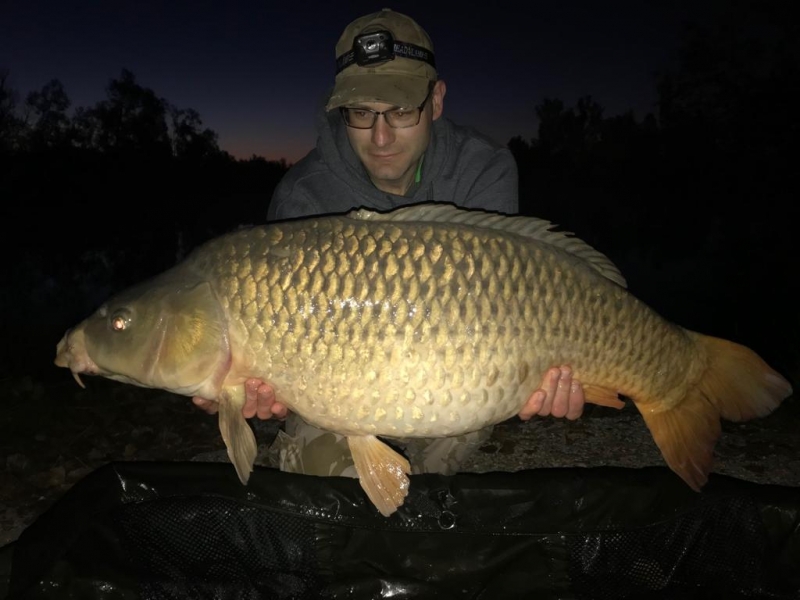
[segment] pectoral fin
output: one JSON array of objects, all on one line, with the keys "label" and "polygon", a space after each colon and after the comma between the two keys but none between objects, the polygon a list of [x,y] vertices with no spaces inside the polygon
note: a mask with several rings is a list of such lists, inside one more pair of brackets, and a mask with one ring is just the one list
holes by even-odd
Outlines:
[{"label": "pectoral fin", "polygon": [[402,504],[408,492],[409,480],[407,476],[412,471],[407,460],[384,443],[372,435],[365,436],[351,436],[347,438],[361,486],[369,498],[383,516],[389,516]]},{"label": "pectoral fin", "polygon": [[219,403],[219,426],[222,437],[226,445],[228,455],[235,468],[241,482],[246,484],[252,471],[257,451],[256,441],[252,430],[243,415],[241,410],[245,400],[243,384],[241,390],[230,388],[223,390]]},{"label": "pectoral fin", "polygon": [[583,388],[586,402],[617,409],[622,409],[626,405],[619,398],[618,393],[614,390],[591,384],[584,384]]}]

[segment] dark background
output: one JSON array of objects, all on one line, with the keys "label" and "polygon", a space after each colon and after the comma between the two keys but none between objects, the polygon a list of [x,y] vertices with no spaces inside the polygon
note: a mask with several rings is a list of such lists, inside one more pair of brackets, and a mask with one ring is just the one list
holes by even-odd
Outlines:
[{"label": "dark background", "polygon": [[[436,49],[450,62],[446,116],[496,135],[518,125],[505,139],[518,161],[522,212],[554,221],[609,255],[628,279],[630,290],[668,318],[686,327],[748,344],[797,385],[800,363],[797,338],[800,327],[796,297],[798,168],[793,157],[798,136],[797,91],[800,87],[800,40],[789,2],[714,2],[691,13],[649,13],[651,21],[622,2],[618,18],[590,19],[583,13],[555,24],[553,8],[545,5],[539,13],[551,26],[538,54],[525,55],[542,20],[487,16],[441,12],[427,14]],[[230,132],[228,146],[198,105],[215,114],[226,98],[208,104],[208,94],[191,95],[192,71],[152,75],[152,62],[118,64],[91,98],[73,77],[83,99],[77,106],[57,71],[29,87],[19,87],[37,65],[19,57],[41,55],[18,32],[16,53],[0,53],[0,188],[4,274],[0,297],[0,378],[66,379],[70,373],[54,367],[55,346],[65,329],[87,315],[110,293],[171,266],[202,241],[243,224],[263,222],[274,185],[314,138],[288,142],[282,154],[279,135],[265,135],[272,146],[261,154],[247,153]],[[249,48],[247,62],[237,63],[216,44],[215,68],[250,71],[260,61],[273,89],[291,90],[304,104],[292,107],[298,118],[313,123],[313,106],[333,77],[326,62],[320,75],[297,66],[318,60],[302,51],[281,54],[293,74],[282,81],[266,55]],[[348,21],[372,9],[358,5],[342,11],[312,43],[330,63],[336,38]],[[598,93],[589,88],[583,57],[594,57],[622,71],[615,80],[597,80]],[[484,82],[488,71],[496,82],[512,82],[510,90],[489,96],[486,85],[458,86],[473,76]],[[305,36],[302,21],[281,25],[282,45]],[[479,50],[497,39],[497,50],[518,48],[512,63]],[[652,45],[620,47],[615,26]],[[648,81],[648,94],[629,74],[643,55],[662,63],[641,65],[639,79]],[[85,31],[112,35],[84,8]],[[90,52],[77,36],[54,55]],[[138,31],[144,16],[124,27],[117,18],[109,31]],[[563,36],[572,52],[543,52]],[[142,55],[154,55],[148,36],[139,30]],[[313,92],[291,85],[300,77],[318,84]],[[496,115],[528,115],[509,124]],[[253,33],[234,29],[231,35],[245,41]],[[20,20],[22,32],[44,25]],[[236,102],[229,102],[228,114],[244,113]],[[96,78],[99,71],[84,63],[84,72]],[[506,108],[510,92],[519,111]],[[557,71],[563,88],[547,77]],[[427,25],[413,9],[402,9]],[[530,63],[530,75],[518,65]],[[170,93],[148,82],[163,83]],[[459,27],[471,34],[458,38]]]},{"label": "dark background", "polygon": [[[534,136],[539,123],[532,106],[547,97],[559,97],[570,105],[589,92],[613,115],[632,109],[639,118],[652,111],[657,97],[652,75],[673,62],[686,22],[718,22],[735,5],[728,0],[611,1],[573,0],[554,2],[535,0],[522,7],[517,1],[499,0],[480,7],[453,0],[406,0],[400,5],[361,0],[285,3],[244,0],[225,2],[210,0],[116,0],[87,0],[78,3],[38,0],[34,2],[2,2],[0,10],[0,68],[7,67],[12,85],[25,94],[55,77],[63,83],[75,107],[90,106],[102,99],[105,86],[125,68],[135,73],[138,81],[179,106],[195,108],[219,137],[219,145],[238,159],[259,155],[271,160],[297,161],[315,144],[314,110],[333,81],[336,42],[349,21],[387,6],[412,16],[432,37],[440,76],[447,82],[446,113],[458,122],[473,125],[502,144],[515,135]],[[790,20],[773,1],[768,13]]]}]

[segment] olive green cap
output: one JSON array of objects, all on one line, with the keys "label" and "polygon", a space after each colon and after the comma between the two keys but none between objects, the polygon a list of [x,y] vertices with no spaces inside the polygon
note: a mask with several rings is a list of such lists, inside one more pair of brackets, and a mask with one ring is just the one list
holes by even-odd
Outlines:
[{"label": "olive green cap", "polygon": [[[334,87],[325,110],[362,102],[382,102],[406,108],[417,107],[424,101],[428,93],[430,82],[438,79],[433,57],[433,45],[427,33],[410,17],[387,8],[352,21],[343,32],[336,46],[337,68],[342,69],[336,74]],[[396,55],[393,59],[377,64],[361,66],[356,63],[354,56],[354,41],[357,36],[388,30],[394,40],[394,48],[407,56]]]}]

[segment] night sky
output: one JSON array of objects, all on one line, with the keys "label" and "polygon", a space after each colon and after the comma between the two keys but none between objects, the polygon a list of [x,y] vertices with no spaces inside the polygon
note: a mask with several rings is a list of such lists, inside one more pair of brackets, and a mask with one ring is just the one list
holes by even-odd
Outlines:
[{"label": "night sky", "polygon": [[276,3],[266,2],[62,2],[42,1],[0,3],[0,70],[7,69],[10,84],[23,98],[55,77],[63,83],[74,107],[88,107],[105,98],[105,86],[125,68],[133,72],[137,82],[180,108],[196,108],[206,126],[218,133],[221,148],[242,159],[255,154],[270,159],[298,160],[315,144],[314,108],[333,82],[336,41],[348,22],[386,6],[416,19],[432,38],[440,75],[446,81],[445,115],[462,124],[473,126],[504,144],[516,134],[528,139],[536,135],[535,105],[547,97],[562,98],[570,107],[582,95],[591,94],[608,116],[633,109],[638,119],[657,108],[654,74],[674,57],[684,20],[704,17],[690,2],[588,1],[528,3],[527,15],[520,12],[520,2],[490,2],[481,10],[466,9],[463,2],[404,2],[400,4],[365,2]]}]

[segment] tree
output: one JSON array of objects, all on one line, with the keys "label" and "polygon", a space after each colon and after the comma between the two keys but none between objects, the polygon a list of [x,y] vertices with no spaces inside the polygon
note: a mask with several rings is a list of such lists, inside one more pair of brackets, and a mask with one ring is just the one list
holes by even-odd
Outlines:
[{"label": "tree", "polygon": [[28,132],[28,146],[34,150],[59,148],[66,147],[71,141],[72,124],[67,112],[71,103],[61,81],[54,79],[49,82],[39,91],[30,93],[27,97],[25,105],[29,115]]},{"label": "tree", "polygon": [[0,151],[11,151],[16,150],[19,143],[20,135],[24,125],[22,121],[16,114],[16,107],[18,99],[18,95],[16,91],[10,87],[8,80],[8,71],[4,69],[0,71]]},{"label": "tree", "polygon": [[172,149],[174,157],[189,159],[203,159],[220,154],[216,133],[208,128],[201,130],[202,121],[198,112],[193,109],[180,109],[171,105],[170,110],[172,125]]},{"label": "tree", "polygon": [[[658,77],[659,118],[669,178],[662,180],[676,192],[672,196],[683,203],[674,207],[672,212],[684,219],[679,229],[688,241],[703,231],[719,259],[714,271],[715,295],[726,300],[739,340],[750,336],[766,349],[781,340],[797,340],[796,300],[786,286],[786,276],[794,271],[798,249],[796,230],[800,212],[796,201],[799,191],[794,147],[800,131],[796,111],[796,91],[800,86],[800,32],[795,14],[797,3],[781,0],[758,2],[743,1],[720,3],[712,17],[687,29],[674,65]],[[742,315],[759,313],[764,317],[748,331]],[[685,233],[693,226],[695,235]]]},{"label": "tree", "polygon": [[585,151],[589,149],[600,140],[600,133],[603,120],[603,108],[589,96],[578,98],[576,109],[566,109],[563,102],[559,99],[545,99],[540,105],[536,106],[536,113],[540,122],[539,128],[538,143],[552,153],[568,152],[572,153]]},{"label": "tree", "polygon": [[800,130],[796,116],[796,90],[800,84],[800,34],[794,14],[794,3],[780,2],[757,3],[738,2],[727,5],[708,24],[695,24],[687,29],[675,67],[663,71],[656,82],[659,95],[659,120],[664,129],[703,138],[717,150],[728,155],[749,154],[757,148],[759,153],[769,153],[771,159],[782,155],[794,145]]},{"label": "tree", "polygon": [[123,69],[120,79],[113,79],[107,87],[107,100],[99,102],[94,108],[78,113],[79,122],[78,127],[82,141],[104,152],[118,152],[150,157],[168,157],[173,153],[167,122],[167,102],[158,96],[150,89],[137,84],[134,75],[128,69]]}]

